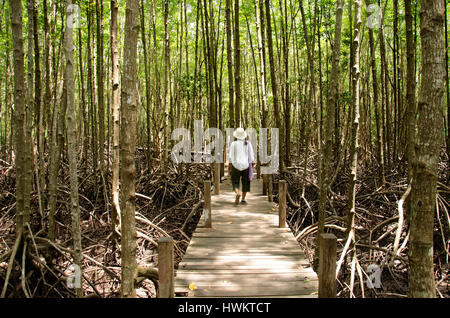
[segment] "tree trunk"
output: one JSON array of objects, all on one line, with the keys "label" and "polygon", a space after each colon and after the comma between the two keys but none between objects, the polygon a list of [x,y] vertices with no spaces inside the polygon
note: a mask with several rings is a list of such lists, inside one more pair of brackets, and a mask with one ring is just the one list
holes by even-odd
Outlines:
[{"label": "tree trunk", "polygon": [[[416,86],[415,79],[416,81],[415,66],[415,54],[414,41],[412,27],[412,18],[411,0],[405,0],[405,17],[406,39],[407,68],[406,83],[406,152],[408,163],[408,183],[411,183],[411,180],[413,172],[412,165],[414,158],[414,149],[416,122],[416,107],[415,94]],[[410,206],[410,197],[408,197],[406,205],[406,219],[408,219]]]},{"label": "tree trunk", "polygon": [[[313,120],[311,117],[311,110],[316,113],[315,96],[315,87],[314,64],[313,52],[314,48],[313,41],[309,41],[308,29],[306,23],[306,18],[304,10],[302,0],[299,4],[300,6],[301,15],[302,19],[303,31],[305,39],[307,51],[307,56],[309,71],[309,78],[308,106],[307,115],[306,134],[306,138],[304,156],[304,164],[303,177],[306,178],[307,166],[309,154],[309,142],[311,138],[310,129],[312,130],[313,127],[311,123]],[[305,192],[305,186],[306,182],[304,181],[302,189],[302,196]],[[318,147],[320,150],[320,138],[318,138]]]},{"label": "tree trunk", "polygon": [[[32,140],[31,133],[33,122],[33,112],[36,119],[35,126],[38,126],[38,120],[39,114],[35,106],[35,101],[33,91],[33,85],[34,81],[33,76],[34,61],[33,54],[33,48],[34,44],[33,40],[34,32],[34,25],[33,21],[34,11],[34,0],[27,0],[28,29],[27,40],[27,90],[25,108],[25,142],[24,165],[25,171],[24,178],[24,189],[25,193],[29,193],[33,190],[32,183],[33,185],[32,176],[31,158]],[[27,219],[22,226],[24,226],[23,230],[26,230],[25,223],[30,221],[31,216],[30,201],[30,197],[25,195],[24,202],[24,210],[29,211]]]},{"label": "tree trunk", "polygon": [[144,2],[145,1],[141,0],[140,16],[141,32],[141,39],[143,48],[144,70],[145,79],[146,97],[146,117],[147,123],[146,127],[147,137],[147,164],[149,168],[151,165],[151,144],[150,127],[151,129],[150,120],[150,110],[151,98],[150,77],[148,63],[148,59],[147,46],[145,26],[144,11]]},{"label": "tree trunk", "polygon": [[[257,26],[258,40],[258,48],[260,60],[261,87],[262,97],[261,128],[267,128],[268,106],[267,102],[266,79],[266,62],[265,39],[265,33],[264,10],[264,5],[263,0],[255,0],[255,6]],[[271,176],[266,177],[268,178],[263,178],[263,191],[267,190],[268,199],[271,203],[273,199],[272,197]],[[267,153],[267,145],[263,144],[261,149],[262,153]]]},{"label": "tree trunk", "polygon": [[376,54],[374,37],[372,28],[369,28],[369,44],[372,74],[373,103],[375,115],[376,127],[377,156],[377,160],[379,164],[378,171],[378,181],[381,187],[385,184],[384,163],[384,142],[381,123],[379,99],[378,96],[378,82],[376,64]]},{"label": "tree trunk", "polygon": [[164,145],[162,163],[162,172],[164,175],[167,174],[168,164],[168,148],[169,136],[168,138],[169,130],[168,124],[169,98],[169,85],[170,51],[169,33],[168,16],[169,12],[168,4],[168,0],[164,0],[164,32],[165,36],[164,45]]},{"label": "tree trunk", "polygon": [[[81,270],[82,264],[82,250],[81,239],[80,216],[80,211],[78,187],[77,158],[77,153],[78,149],[77,140],[76,114],[74,102],[75,88],[74,78],[73,55],[73,20],[68,17],[74,14],[73,9],[72,0],[67,0],[66,5],[67,21],[65,33],[65,50],[66,66],[65,73],[67,105],[67,150],[68,154],[71,194],[71,205],[72,227],[72,236],[74,248],[74,262]],[[78,297],[82,296],[83,292],[81,287],[76,287],[76,293]]]},{"label": "tree trunk", "polygon": [[437,170],[443,129],[442,125],[444,82],[444,62],[443,19],[444,9],[442,0],[425,0],[421,2],[420,21],[421,54],[422,58],[422,79],[418,101],[418,119],[417,123],[418,129],[415,146],[415,154],[413,162],[413,177],[411,195],[411,205],[409,263],[410,268],[409,277],[409,297],[436,297],[434,276],[433,257],[433,236],[435,205],[436,200]]},{"label": "tree trunk", "polygon": [[137,74],[137,46],[139,26],[139,4],[138,0],[127,0],[126,5],[125,38],[124,42],[123,63],[123,70],[121,90],[121,125],[120,142],[121,186],[121,229],[122,239],[121,258],[122,274],[121,297],[136,297],[135,283],[137,275],[136,250],[135,198],[136,169],[135,164],[136,140],[137,104],[137,92],[136,88]]},{"label": "tree trunk", "polygon": [[235,97],[236,95],[235,104],[235,123],[236,127],[243,127],[241,121],[242,96],[241,87],[240,52],[241,54],[240,45],[239,18],[239,0],[235,0],[234,23],[234,49],[235,57],[234,55],[235,71],[234,75],[235,83]]},{"label": "tree trunk", "polygon": [[36,122],[37,147],[39,156],[38,163],[39,169],[36,169],[37,177],[36,185],[38,185],[37,189],[39,202],[41,207],[44,199],[43,195],[42,195],[46,185],[45,180],[44,157],[45,157],[44,150],[45,135],[44,126],[44,110],[41,101],[41,76],[40,57],[39,40],[38,17],[38,1],[34,0],[32,11],[34,50],[34,62],[35,66],[34,79],[34,89],[35,93],[34,100],[34,104],[37,124]]},{"label": "tree trunk", "polygon": [[[442,0],[444,1],[444,17],[445,21],[444,28],[445,50],[445,86],[446,92],[447,114],[447,140],[446,138],[447,144],[447,155],[450,165],[450,97],[449,78],[449,74],[448,67],[449,69],[448,52],[448,32],[447,9],[447,4],[446,0]],[[450,181],[450,171],[447,176],[448,183]]]},{"label": "tree trunk", "polygon": [[231,16],[230,18],[231,12],[231,0],[226,0],[226,9],[225,13],[226,19],[227,53],[228,80],[229,96],[229,109],[230,127],[235,128],[234,104],[234,96],[233,73],[233,62],[232,49]]},{"label": "tree trunk", "polygon": [[332,65],[329,91],[328,95],[325,124],[325,145],[323,151],[321,163],[321,181],[319,192],[319,200],[318,231],[316,237],[316,242],[315,267],[318,268],[319,247],[320,234],[324,232],[324,228],[326,201],[329,187],[330,187],[330,168],[332,160],[332,153],[334,138],[333,134],[334,130],[335,116],[335,104],[337,103],[338,95],[339,76],[340,54],[342,20],[344,0],[337,0],[336,19],[334,34],[332,57]]},{"label": "tree trunk", "polygon": [[[280,133],[279,154],[279,158],[283,158],[282,153],[282,147],[283,135],[282,131],[281,124],[279,101],[279,92],[277,80],[275,72],[275,64],[273,48],[272,31],[271,21],[270,4],[270,0],[265,0],[266,18],[266,26],[268,45],[270,72],[272,89],[273,101],[275,120],[275,126],[279,129]],[[280,160],[280,170],[283,171],[284,165],[282,160]]]},{"label": "tree trunk", "polygon": [[112,99],[113,133],[112,172],[112,200],[113,204],[112,209],[112,229],[115,230],[120,223],[119,185],[119,181],[120,155],[119,151],[120,131],[120,121],[119,86],[119,63],[118,40],[118,4],[117,0],[111,0],[111,24],[110,28],[111,38],[111,50],[112,72]]},{"label": "tree trunk", "polygon": [[25,91],[24,54],[22,30],[22,5],[20,0],[10,0],[10,11],[12,35],[14,75],[14,146],[15,160],[16,182],[16,233],[23,233],[25,223],[29,221],[30,210],[25,210],[24,203],[28,195],[25,191],[25,177],[27,172],[25,168],[26,135],[25,126]]},{"label": "tree trunk", "polygon": [[98,156],[100,173],[101,189],[102,196],[103,194],[105,205],[107,201],[106,196],[105,173],[105,160],[104,156],[105,142],[105,120],[104,91],[104,71],[103,67],[104,63],[103,52],[103,0],[96,0],[96,31],[97,43],[96,41],[97,58],[96,65],[97,83],[98,127],[98,137],[99,151]]}]

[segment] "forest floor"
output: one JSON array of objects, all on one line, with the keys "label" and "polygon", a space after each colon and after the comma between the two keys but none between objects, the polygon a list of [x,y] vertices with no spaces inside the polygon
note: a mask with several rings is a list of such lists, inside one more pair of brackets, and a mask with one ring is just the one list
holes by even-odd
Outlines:
[{"label": "forest floor", "polygon": [[[342,258],[342,266],[338,276],[338,297],[407,297],[408,289],[408,251],[409,229],[406,215],[399,240],[398,257],[393,257],[393,247],[398,226],[399,204],[407,189],[407,173],[401,162],[386,171],[386,183],[384,187],[378,185],[377,165],[359,165],[357,178],[355,234],[356,238],[356,259],[353,279],[352,275],[352,254],[349,248],[343,258],[342,252],[346,243],[347,214],[347,200],[349,173],[343,169],[337,173],[327,202],[326,231],[335,234],[338,239],[338,258]],[[303,177],[303,169],[290,169],[283,177],[288,183],[288,222],[300,244],[309,256],[310,262],[313,263],[316,242],[318,201],[317,160],[310,160],[307,176]],[[448,161],[443,155],[439,166],[437,204],[434,237],[434,256],[436,288],[438,297],[450,297],[449,257],[450,253],[450,189],[448,181],[450,179]],[[367,281],[370,275],[365,271],[371,263],[377,266],[381,271],[381,288],[368,288]],[[274,193],[276,193],[279,175],[274,177]],[[352,289],[351,279],[355,281]],[[362,280],[358,274],[360,268]],[[306,180],[305,185],[300,180]],[[303,195],[303,184],[305,187]]]},{"label": "forest floor", "polygon": [[[398,257],[393,260],[392,251],[398,223],[398,203],[407,188],[406,173],[399,165],[386,172],[386,186],[381,188],[377,183],[376,165],[358,166],[356,229],[356,275],[352,277],[352,253],[346,252],[338,278],[338,297],[406,297],[408,289],[408,266],[407,259],[408,225],[404,226],[401,232]],[[191,164],[171,166],[168,176],[164,177],[157,171],[148,171],[141,163],[146,161],[142,154],[137,161],[136,208],[138,236],[136,257],[139,265],[153,266],[157,264],[157,239],[170,234],[175,240],[175,267],[181,261],[201,215],[202,207],[203,180],[211,177],[210,167]],[[67,270],[72,260],[70,253],[72,246],[71,231],[70,194],[67,163],[63,161],[58,190],[57,237],[50,254],[45,244],[47,219],[40,217],[38,195],[32,192],[32,208],[34,212],[31,222],[31,230],[35,239],[28,251],[26,284],[21,283],[19,266],[12,272],[7,297],[75,297],[74,291],[66,286]],[[84,290],[88,297],[120,297],[120,245],[113,239],[109,214],[110,204],[103,199],[100,178],[86,174],[80,167],[80,198],[82,230]],[[317,216],[317,161],[312,155],[307,168],[307,176],[303,176],[303,168],[293,168],[282,174],[274,175],[274,201],[277,202],[277,181],[282,178],[288,181],[288,222],[302,248],[313,264]],[[442,162],[439,168],[438,203],[434,240],[434,253],[437,290],[440,297],[450,297],[449,260],[450,219],[449,215],[450,189],[446,180],[449,167]],[[8,264],[8,254],[15,242],[15,179],[13,166],[4,161],[0,161],[0,286],[3,286]],[[326,229],[338,236],[338,256],[340,258],[345,242],[347,191],[348,174],[343,168],[336,177],[328,203]],[[365,270],[369,264],[377,264],[381,270],[381,289],[367,289]],[[155,297],[155,286],[150,280],[144,280],[137,290],[138,297]],[[362,279],[357,274],[361,268]],[[105,179],[110,180],[108,174]]]},{"label": "forest floor", "polygon": [[[173,237],[175,242],[175,264],[181,261],[191,236],[196,227],[202,211],[202,180],[210,176],[209,168],[196,165],[186,165],[177,169],[172,166],[166,179],[157,171],[151,174],[138,168],[136,191],[137,261],[139,265],[151,267],[157,265],[157,238],[169,235]],[[120,245],[112,237],[110,217],[101,194],[101,189],[90,181],[94,177],[81,174],[80,197],[83,256],[84,291],[91,297],[120,297]],[[58,184],[58,211],[56,215],[57,229],[55,248],[49,259],[47,252],[38,245],[38,251],[33,248],[29,250],[29,254],[38,255],[48,266],[41,265],[33,259],[27,268],[31,268],[26,287],[31,297],[74,297],[74,291],[67,288],[65,280],[60,278],[70,274],[67,270],[71,264],[72,258],[69,252],[64,249],[72,249],[70,202],[70,195],[67,164],[63,164],[63,169]],[[15,197],[14,170],[2,161],[0,176],[0,286],[3,287],[8,261],[7,252],[12,249],[15,239]],[[46,231],[39,230],[47,223],[47,219],[42,219],[37,211],[39,206],[37,195],[32,193],[32,207],[34,211],[31,222],[31,229],[35,238],[41,237],[46,238]],[[20,271],[13,271],[9,282],[15,287],[10,289],[9,297],[25,297],[20,282]],[[146,279],[137,290],[138,297],[155,297],[155,285]]]}]

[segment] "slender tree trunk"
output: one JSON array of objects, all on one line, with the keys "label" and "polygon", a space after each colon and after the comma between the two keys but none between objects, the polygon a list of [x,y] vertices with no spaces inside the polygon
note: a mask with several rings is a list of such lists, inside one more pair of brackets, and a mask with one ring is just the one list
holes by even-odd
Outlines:
[{"label": "slender tree trunk", "polygon": [[394,34],[393,35],[393,78],[392,80],[393,84],[394,110],[393,130],[393,154],[392,161],[393,163],[397,162],[398,156],[398,151],[399,127],[399,117],[398,119],[399,109],[398,91],[399,89],[398,84],[398,80],[399,76],[398,71],[399,58],[398,53],[399,52],[398,45],[398,0],[393,0],[394,13],[393,30]]},{"label": "slender tree trunk", "polygon": [[[416,86],[415,79],[416,81],[415,66],[415,52],[412,25],[413,21],[411,5],[411,0],[405,0],[405,17],[406,39],[407,68],[406,83],[406,151],[408,163],[408,183],[411,183],[412,176],[413,172],[412,165],[414,158],[414,149],[416,122],[416,107],[415,94]],[[410,205],[410,197],[408,197],[406,206],[407,218],[408,220]]]},{"label": "slender tree trunk", "polygon": [[[273,48],[272,31],[271,19],[270,4],[270,0],[265,0],[266,29],[267,33],[268,49],[269,57],[270,73],[272,89],[273,101],[274,112],[275,118],[275,126],[280,130],[279,156],[281,158],[283,158],[282,153],[282,143],[284,139],[283,137],[280,114],[279,97],[279,92],[277,80],[275,70],[275,64]],[[283,171],[284,169],[284,165],[283,160],[280,160],[280,170]]]},{"label": "slender tree trunk", "polygon": [[235,54],[234,59],[235,71],[234,75],[235,83],[235,97],[236,95],[235,104],[235,123],[236,127],[242,127],[241,118],[242,99],[241,84],[241,74],[240,65],[241,61],[240,54],[241,56],[240,42],[239,19],[239,0],[235,0],[234,15],[234,52]]},{"label": "slender tree trunk", "polygon": [[96,66],[97,92],[98,130],[99,158],[100,180],[102,185],[101,188],[101,193],[103,194],[105,205],[107,201],[106,195],[105,172],[105,160],[104,156],[105,142],[105,120],[104,91],[104,71],[103,64],[104,66],[103,49],[103,0],[96,0],[96,36],[97,40],[96,44],[97,56]]},{"label": "slender tree trunk", "polygon": [[50,112],[51,94],[50,85],[51,81],[50,66],[50,41],[49,30],[48,7],[48,0],[44,0],[43,3],[44,27],[44,57],[45,79],[45,87],[43,104],[44,110],[44,127],[46,128],[50,126]]},{"label": "slender tree trunk", "polygon": [[355,21],[353,42],[354,58],[352,94],[353,98],[352,118],[353,120],[351,130],[350,153],[351,166],[350,168],[351,174],[348,191],[348,204],[349,208],[347,226],[348,233],[353,232],[354,230],[354,225],[356,209],[356,187],[357,169],[359,140],[359,129],[360,107],[360,59],[361,19],[361,0],[355,0]]},{"label": "slender tree trunk", "polygon": [[151,141],[150,130],[151,127],[150,122],[150,111],[151,97],[150,78],[148,62],[147,46],[146,37],[145,25],[144,12],[144,2],[145,1],[141,0],[140,22],[141,26],[141,39],[143,47],[144,63],[145,84],[146,92],[146,115],[147,123],[146,127],[147,137],[147,164],[149,168],[151,165],[151,144],[150,139]]},{"label": "slender tree trunk", "polygon": [[25,122],[25,86],[24,59],[24,54],[22,30],[22,5],[20,0],[9,0],[10,6],[10,10],[12,37],[13,53],[14,79],[14,146],[15,160],[16,182],[16,233],[23,233],[25,224],[29,221],[30,211],[25,209],[25,202],[30,193],[26,193],[25,189],[26,176],[27,172],[25,168],[26,137]]},{"label": "slender tree trunk", "polygon": [[234,104],[234,95],[233,72],[233,67],[232,44],[232,34],[231,29],[232,31],[231,22],[231,0],[226,0],[226,9],[225,13],[226,19],[227,54],[228,79],[229,97],[229,112],[230,124],[229,122],[231,128],[235,128]]},{"label": "slender tree trunk", "polygon": [[136,138],[137,108],[137,92],[136,88],[137,74],[137,46],[139,26],[139,4],[138,0],[127,0],[126,5],[125,37],[123,57],[123,71],[121,87],[121,125],[120,142],[121,186],[121,227],[122,241],[121,258],[122,274],[121,297],[136,297],[135,283],[137,275],[136,250],[135,198],[136,169],[135,164]]},{"label": "slender tree trunk", "polygon": [[[158,63],[158,58],[157,49],[158,45],[156,35],[156,22],[155,5],[153,0],[151,3],[151,23],[153,43],[153,53],[152,51],[154,68],[155,80],[155,101],[156,117],[157,119],[155,124],[155,135],[153,156],[155,159],[153,162],[153,169],[157,163],[157,158],[160,158],[161,153],[160,140],[160,130],[161,124],[159,119],[161,110],[161,96],[160,73]],[[195,84],[194,87],[195,90]]]},{"label": "slender tree trunk", "polygon": [[50,150],[49,179],[49,183],[48,187],[49,191],[49,199],[48,203],[49,217],[49,230],[48,237],[51,241],[55,241],[56,235],[55,231],[56,229],[55,217],[57,205],[57,182],[60,163],[60,159],[63,145],[64,145],[64,125],[66,109],[66,84],[64,80],[64,85],[59,85],[61,88],[60,97],[60,107],[58,107],[58,103],[55,103],[53,112],[52,127]]},{"label": "slender tree trunk", "polygon": [[[315,82],[314,69],[313,48],[312,41],[309,40],[308,29],[306,23],[306,18],[304,10],[302,1],[299,2],[302,20],[303,31],[305,39],[307,50],[307,55],[309,71],[309,76],[310,78],[309,83],[308,102],[307,117],[305,145],[304,158],[303,177],[306,178],[307,166],[309,154],[309,143],[311,138],[310,131],[313,128],[310,122],[312,121],[311,116],[311,111],[316,112],[315,99]],[[302,192],[302,196],[304,196],[305,190],[305,186],[306,182],[303,182]],[[320,150],[320,138],[318,138],[318,146]]]},{"label": "slender tree trunk", "polygon": [[376,60],[375,53],[376,55],[374,37],[372,28],[369,28],[369,41],[370,57],[372,73],[372,79],[373,101],[376,124],[376,131],[377,153],[377,160],[379,164],[378,171],[378,181],[381,187],[385,184],[384,163],[384,148],[382,128],[381,124],[380,109],[378,94],[378,82],[376,64]]},{"label": "slender tree trunk", "polygon": [[323,151],[321,163],[321,181],[319,192],[319,205],[318,230],[316,240],[315,267],[318,268],[318,252],[320,248],[319,243],[320,234],[324,232],[325,214],[326,202],[330,180],[331,169],[330,168],[332,160],[332,153],[334,138],[333,134],[334,130],[336,104],[338,97],[340,55],[342,20],[344,0],[338,0],[336,12],[336,21],[334,31],[334,35],[332,57],[332,65],[329,92],[328,94],[325,123],[325,145]]},{"label": "slender tree trunk", "polygon": [[112,99],[113,133],[112,172],[112,200],[113,204],[112,209],[112,228],[114,231],[120,223],[119,185],[120,152],[119,146],[120,136],[120,121],[119,86],[119,63],[118,40],[118,4],[117,0],[111,0],[111,20],[110,31],[112,71]]},{"label": "slender tree trunk", "polygon": [[[82,250],[81,239],[80,216],[79,196],[78,189],[77,156],[78,147],[77,142],[76,114],[74,100],[75,85],[74,80],[73,53],[73,23],[73,19],[67,18],[74,14],[72,4],[72,0],[67,0],[66,5],[67,21],[65,33],[65,56],[66,60],[65,75],[66,87],[67,91],[66,95],[67,99],[67,148],[69,163],[69,167],[71,194],[72,235],[74,250],[74,262],[81,270],[82,264]],[[81,287],[76,287],[76,293],[78,297],[82,296],[83,292]]]},{"label": "slender tree trunk", "polygon": [[[36,119],[38,116],[35,106],[34,108],[35,102],[33,91],[33,73],[34,65],[33,50],[34,44],[33,40],[34,32],[33,13],[34,1],[27,1],[28,25],[27,50],[27,58],[28,62],[27,69],[27,92],[25,102],[25,142],[24,165],[25,171],[24,178],[24,189],[25,193],[31,193],[33,189],[32,162],[32,156],[33,142],[32,137],[33,113]],[[26,195],[24,199],[24,210],[28,211],[26,220],[23,225],[24,226],[23,230],[26,231],[25,223],[31,221],[31,205],[30,196]],[[38,183],[39,179],[37,179]]]},{"label": "slender tree trunk", "polygon": [[82,32],[81,28],[78,28],[78,47],[79,55],[78,53],[79,61],[79,74],[80,80],[79,78],[81,93],[80,108],[82,113],[83,131],[83,161],[85,162],[84,169],[86,172],[87,166],[88,156],[89,140],[88,135],[89,137],[88,128],[89,130],[88,116],[86,106],[86,96],[85,85],[84,68],[82,54],[83,51],[82,46],[83,41],[82,36]]},{"label": "slender tree trunk", "polygon": [[418,129],[415,146],[415,154],[413,162],[413,177],[411,195],[411,210],[409,260],[409,297],[436,297],[434,276],[433,255],[433,238],[434,220],[437,186],[437,172],[443,128],[442,126],[444,82],[444,42],[442,37],[444,25],[444,16],[443,0],[425,0],[421,2],[420,19],[421,53],[422,61],[422,78],[418,102],[418,118],[417,125]]},{"label": "slender tree trunk", "polygon": [[[87,62],[88,74],[88,84],[89,108],[90,129],[92,158],[93,162],[93,170],[95,175],[97,170],[98,164],[98,157],[97,136],[96,138],[97,133],[95,128],[96,126],[94,118],[95,116],[94,86],[93,76],[93,72],[92,59],[93,61],[91,41],[92,37],[92,13],[90,3],[88,4],[87,13],[88,27],[87,42],[88,58]],[[95,187],[97,186],[97,182],[96,177],[94,181]]]},{"label": "slender tree trunk", "polygon": [[[381,112],[383,132],[383,138],[385,150],[384,152],[385,164],[389,164],[391,157],[391,123],[390,118],[389,85],[388,73],[387,68],[386,51],[385,44],[384,31],[383,24],[384,18],[382,17],[378,34],[379,34],[380,51],[381,71],[380,79],[381,85],[382,105]],[[378,3],[381,9],[381,1],[379,0]],[[385,14],[381,12],[383,15]]]},{"label": "slender tree trunk", "polygon": [[[347,216],[347,239],[350,240],[353,257],[352,264],[353,269],[356,261],[357,261],[356,256],[355,222],[356,210],[356,187],[359,144],[359,129],[360,107],[360,60],[361,38],[361,0],[355,0],[355,20],[353,42],[354,57],[352,94],[353,105],[352,110],[352,117],[353,121],[351,126],[350,157],[350,171],[351,175],[348,187],[348,206],[349,208]],[[350,287],[351,293],[353,292],[354,274],[354,270],[352,270],[350,281]]]},{"label": "slender tree trunk", "polygon": [[[445,85],[446,93],[447,115],[447,155],[450,165],[450,98],[449,75],[449,63],[448,50],[449,46],[448,41],[448,32],[447,9],[447,1],[443,0],[444,2],[444,22],[445,20],[444,28],[445,50]],[[449,171],[447,178],[450,183],[450,173]]]},{"label": "slender tree trunk", "polygon": [[[267,100],[266,67],[265,35],[264,9],[264,5],[263,0],[255,0],[255,6],[257,26],[258,40],[258,48],[260,60],[261,87],[262,97],[262,101],[261,128],[267,128],[268,106]],[[273,199],[272,196],[271,177],[269,174],[263,181],[267,189],[268,199],[271,203]],[[269,145],[263,144],[262,153],[266,153],[268,149],[264,148]]]},{"label": "slender tree trunk", "polygon": [[45,199],[43,195],[46,184],[45,180],[44,157],[45,159],[44,146],[45,137],[44,124],[44,110],[41,101],[41,78],[40,55],[39,40],[38,17],[38,1],[34,0],[32,10],[33,31],[34,49],[34,88],[35,94],[34,99],[34,103],[36,118],[36,128],[38,156],[38,165],[39,169],[36,169],[37,189],[40,208],[42,205]]},{"label": "slender tree trunk", "polygon": [[289,27],[288,22],[288,10],[286,0],[284,0],[284,21],[282,31],[283,62],[284,68],[284,92],[283,96],[284,100],[284,113],[285,117],[284,134],[285,139],[281,142],[284,142],[283,152],[284,156],[284,166],[290,166],[290,157],[291,149],[290,145],[291,137],[291,102],[290,97],[289,58],[289,46],[288,31]]},{"label": "slender tree trunk", "polygon": [[162,168],[162,172],[164,175],[167,173],[168,165],[168,144],[169,138],[168,139],[169,130],[168,124],[169,98],[169,84],[170,52],[169,31],[168,18],[169,10],[168,5],[168,0],[164,0],[164,30],[165,34],[164,47],[164,144]]}]

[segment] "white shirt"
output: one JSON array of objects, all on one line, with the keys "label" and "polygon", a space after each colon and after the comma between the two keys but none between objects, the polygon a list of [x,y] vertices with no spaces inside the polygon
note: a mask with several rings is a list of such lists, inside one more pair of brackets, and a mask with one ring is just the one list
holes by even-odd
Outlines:
[{"label": "white shirt", "polygon": [[237,169],[241,171],[246,170],[249,166],[249,157],[251,162],[254,162],[254,155],[251,143],[247,140],[247,145],[245,145],[244,140],[236,140],[231,143],[229,154],[229,159],[233,166]]}]

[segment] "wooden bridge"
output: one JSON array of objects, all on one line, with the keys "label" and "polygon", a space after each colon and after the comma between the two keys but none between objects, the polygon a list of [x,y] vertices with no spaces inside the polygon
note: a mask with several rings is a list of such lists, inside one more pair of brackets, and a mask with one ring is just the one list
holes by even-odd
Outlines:
[{"label": "wooden bridge", "polygon": [[[247,195],[247,205],[234,205],[234,196],[229,179],[222,184],[220,194],[211,196],[211,202],[208,202],[208,188],[205,194],[205,207],[211,206],[211,212],[205,210],[184,257],[177,270],[174,285],[175,296],[194,297],[317,297],[318,289],[318,279],[289,228],[285,226],[285,217],[279,217],[278,209],[274,203],[268,202],[266,196],[262,196],[262,180],[256,178],[252,183],[252,192]],[[207,227],[210,220],[212,227]]]}]

